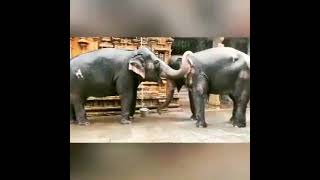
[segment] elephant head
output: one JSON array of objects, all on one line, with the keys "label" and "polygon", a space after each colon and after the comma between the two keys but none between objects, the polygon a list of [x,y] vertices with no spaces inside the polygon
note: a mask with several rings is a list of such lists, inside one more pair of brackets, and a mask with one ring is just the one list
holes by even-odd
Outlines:
[{"label": "elephant head", "polygon": [[129,61],[129,65],[128,69],[134,72],[140,76],[143,80],[148,81],[152,81],[162,83],[161,78],[162,77],[170,79],[176,79],[183,78],[190,70],[190,63],[191,61],[187,57],[193,53],[190,51],[185,52],[183,56],[182,55],[181,68],[179,69],[174,69],[169,66],[155,55],[152,51],[147,48],[143,47],[135,51],[133,56],[131,57]]},{"label": "elephant head", "polygon": [[129,61],[128,69],[134,72],[140,76],[142,80],[146,81],[150,81],[157,82],[161,84],[162,84],[162,81],[160,75],[160,64],[161,60],[150,50],[147,48],[143,47],[133,52],[133,57],[132,55]]},{"label": "elephant head", "polygon": [[[161,114],[161,110],[169,105],[173,98],[175,88],[177,88],[178,92],[179,92],[183,85],[185,85],[189,88],[192,84],[192,76],[195,70],[194,65],[191,59],[193,57],[189,57],[193,54],[191,51],[188,51],[183,54],[183,56],[172,56],[170,61],[169,63],[169,67],[165,67],[170,70],[166,71],[162,71],[162,76],[167,78],[168,95],[167,96],[165,102],[158,107],[158,113]],[[164,73],[168,73],[164,75],[163,76]]]}]

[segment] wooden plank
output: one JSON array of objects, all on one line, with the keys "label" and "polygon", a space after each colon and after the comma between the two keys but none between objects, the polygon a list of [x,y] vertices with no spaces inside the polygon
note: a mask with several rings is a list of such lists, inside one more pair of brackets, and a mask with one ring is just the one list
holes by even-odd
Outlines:
[{"label": "wooden plank", "polygon": [[[103,111],[91,112],[87,112],[87,117],[104,116],[108,116],[121,115],[121,111],[117,110],[113,110],[108,111]],[[163,109],[162,112],[174,112],[181,111],[179,112],[183,111],[183,109],[178,107],[173,107],[169,109]],[[157,110],[155,109],[150,109],[149,113],[157,113]],[[135,114],[137,115],[140,114],[139,110],[136,110]]]},{"label": "wooden plank", "polygon": [[[101,111],[116,110],[120,110],[121,108],[121,106],[107,107],[102,107],[96,106],[94,107],[85,107],[85,110],[88,111]],[[172,107],[180,107],[180,105],[176,103],[173,103],[169,104],[170,109]],[[147,107],[150,109],[155,109],[159,106],[157,105],[151,105]],[[142,106],[141,105],[137,105],[136,108],[137,109],[142,108]]]},{"label": "wooden plank", "polygon": [[[106,97],[99,97],[101,98],[94,97],[90,97],[86,100],[89,101],[101,101],[116,100],[120,100],[120,97],[118,96],[110,96]],[[166,98],[166,96],[164,95],[162,96],[148,96],[150,97],[146,96],[145,95],[144,100],[150,99],[151,100],[162,100]],[[174,94],[174,98],[173,96],[174,99],[179,99],[179,95],[178,94]],[[137,100],[141,100],[142,98],[138,96],[137,99]]]}]

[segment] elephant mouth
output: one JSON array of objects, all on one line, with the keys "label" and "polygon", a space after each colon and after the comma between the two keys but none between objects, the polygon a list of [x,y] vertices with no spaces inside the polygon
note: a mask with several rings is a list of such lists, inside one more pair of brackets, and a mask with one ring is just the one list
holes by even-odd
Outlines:
[{"label": "elephant mouth", "polygon": [[159,78],[157,83],[162,86],[164,85],[163,81],[160,77],[160,80]]}]

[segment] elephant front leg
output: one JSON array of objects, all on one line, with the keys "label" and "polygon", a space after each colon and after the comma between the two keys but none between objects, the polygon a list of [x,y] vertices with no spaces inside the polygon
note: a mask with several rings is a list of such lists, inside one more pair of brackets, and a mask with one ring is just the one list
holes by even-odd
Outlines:
[{"label": "elephant front leg", "polygon": [[123,124],[131,124],[130,118],[130,114],[132,113],[133,100],[132,102],[133,94],[126,94],[121,96],[121,118],[120,123]]},{"label": "elephant front leg", "polygon": [[194,108],[197,120],[196,127],[201,127],[206,128],[207,126],[207,124],[205,120],[205,100],[207,97],[207,81],[203,78],[199,78],[198,82],[193,88],[194,91],[191,93],[193,94]]},{"label": "elephant front leg", "polygon": [[190,107],[192,114],[190,118],[191,120],[195,121],[196,119],[196,115],[194,105],[195,107],[193,99],[192,90],[189,89],[188,92],[189,97]]},{"label": "elephant front leg", "polygon": [[133,95],[132,102],[129,115],[129,120],[132,120],[130,121],[134,120],[134,116],[136,108],[136,102],[137,94],[137,90],[135,90]]},{"label": "elephant front leg", "polygon": [[194,97],[195,106],[196,118],[197,122],[196,123],[196,127],[201,127],[206,128],[207,126],[207,124],[205,120],[205,108],[204,99],[201,95],[197,94],[195,94]]}]

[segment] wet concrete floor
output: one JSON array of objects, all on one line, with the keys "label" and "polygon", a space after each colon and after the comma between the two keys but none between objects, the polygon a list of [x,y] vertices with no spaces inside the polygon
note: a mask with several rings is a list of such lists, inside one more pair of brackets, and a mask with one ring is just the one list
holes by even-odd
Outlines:
[{"label": "wet concrete floor", "polygon": [[191,113],[188,107],[184,107],[179,110],[165,112],[161,115],[154,113],[147,114],[147,117],[140,117],[140,114],[135,114],[135,118],[132,124],[128,125],[123,125],[119,123],[120,117],[119,115],[110,116],[90,117],[88,118],[92,124],[87,126],[70,125],[70,142],[73,143],[250,143],[250,109],[247,110],[247,127],[241,128],[233,127],[229,120],[231,116],[232,109],[222,109],[218,110],[214,109],[206,108],[206,120],[208,124],[208,128],[197,128],[194,121],[189,120]]}]

